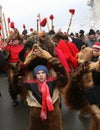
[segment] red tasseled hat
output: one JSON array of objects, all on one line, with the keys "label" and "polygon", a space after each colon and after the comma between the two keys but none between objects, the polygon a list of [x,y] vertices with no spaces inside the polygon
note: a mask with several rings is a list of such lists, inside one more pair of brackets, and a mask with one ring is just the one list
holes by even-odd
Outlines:
[{"label": "red tasseled hat", "polygon": [[69,12],[74,15],[75,11],[75,9],[69,9]]},{"label": "red tasseled hat", "polygon": [[14,22],[11,22],[10,25],[10,26],[13,30],[15,27]]},{"label": "red tasseled hat", "polygon": [[47,18],[44,18],[40,23],[40,24],[43,28],[45,26],[47,22]]}]

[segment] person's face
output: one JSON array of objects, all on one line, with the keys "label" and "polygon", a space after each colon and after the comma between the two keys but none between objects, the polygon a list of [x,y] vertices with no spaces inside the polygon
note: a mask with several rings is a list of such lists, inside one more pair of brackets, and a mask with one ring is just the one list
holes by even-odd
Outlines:
[{"label": "person's face", "polygon": [[20,43],[18,39],[16,39],[13,41],[13,45],[18,45]]},{"label": "person's face", "polygon": [[93,50],[93,53],[94,57],[100,56],[99,55],[99,50]]},{"label": "person's face", "polygon": [[36,79],[41,82],[44,82],[45,81],[47,77],[46,73],[42,70],[38,71],[36,75]]},{"label": "person's face", "polygon": [[94,39],[95,37],[95,35],[93,34],[89,36],[89,39]]}]

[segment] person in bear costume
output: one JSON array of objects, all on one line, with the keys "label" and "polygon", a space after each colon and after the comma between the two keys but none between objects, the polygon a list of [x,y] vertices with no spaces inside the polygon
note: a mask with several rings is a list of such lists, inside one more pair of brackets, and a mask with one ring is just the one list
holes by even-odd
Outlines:
[{"label": "person in bear costume", "polygon": [[[65,100],[68,107],[69,106],[70,109],[79,110],[79,111],[84,109],[84,113],[85,112],[90,114],[90,130],[99,130],[100,128],[100,100],[99,102],[100,94],[100,65],[100,61],[98,58],[98,60],[94,62],[95,61],[86,61],[80,64],[78,68],[73,72],[70,82],[67,87],[65,96]],[[91,79],[93,82],[90,87],[90,83],[89,82],[85,82],[84,77],[86,74],[91,73]],[[93,49],[96,49],[96,52],[98,49],[98,53],[100,47],[96,45],[98,44],[96,42],[94,46],[93,44]],[[90,60],[94,59],[94,57],[92,54],[93,58]],[[97,47],[99,48],[94,48]]]},{"label": "person in bear costume", "polygon": [[[29,129],[27,130],[41,130],[39,129],[46,130],[63,130],[62,126],[61,111],[60,105],[61,97],[61,89],[63,89],[67,84],[69,80],[69,76],[65,69],[57,57],[53,57],[49,55],[47,54],[49,53],[45,53],[45,57],[44,54],[42,58],[42,51],[39,55],[35,55],[30,61],[28,59],[26,60],[30,62],[27,62],[27,72],[31,72],[32,76],[30,78],[29,73],[25,73],[29,75],[27,76],[25,76],[21,82],[19,84],[21,98],[26,101],[30,109],[30,120]],[[57,74],[53,75],[50,72],[51,68]]]},{"label": "person in bear costume", "polygon": [[14,71],[10,68],[11,65],[15,67],[16,66],[18,61],[19,61],[19,54],[23,49],[23,38],[20,34],[18,29],[16,28],[14,28],[14,30],[11,35],[10,34],[6,41],[7,43],[6,52],[7,50],[8,56],[8,65],[7,63],[8,67],[7,65],[8,69],[8,86],[9,92],[12,102],[12,106],[14,107],[18,105],[19,104],[17,96],[18,96],[18,93],[15,81],[15,75]]}]

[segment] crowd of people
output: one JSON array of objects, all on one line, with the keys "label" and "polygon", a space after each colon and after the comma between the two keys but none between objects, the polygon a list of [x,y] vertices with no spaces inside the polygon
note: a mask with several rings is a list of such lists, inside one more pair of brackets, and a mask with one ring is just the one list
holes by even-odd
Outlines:
[{"label": "crowd of people", "polygon": [[[50,30],[47,34],[46,32],[41,32],[33,31],[32,34],[28,34],[26,28],[21,34],[16,27],[14,28],[12,33],[7,38],[4,44],[2,37],[0,40],[0,74],[6,73],[8,78],[8,83],[9,93],[12,100],[12,106],[15,107],[19,104],[17,97],[20,92],[18,89],[18,80],[22,86],[22,89],[25,88],[26,95],[22,94],[23,89],[21,93],[27,101],[30,108],[31,115],[30,116],[30,123],[29,130],[39,130],[40,128],[44,130],[52,130],[50,129],[58,130],[62,130],[62,123],[60,109],[61,98],[60,89],[65,87],[70,79],[71,72],[79,66],[77,54],[80,52],[83,47],[88,47],[92,48],[93,54],[91,61],[96,63],[99,59],[100,51],[100,30],[96,30],[90,29],[86,35],[84,30],[80,30],[76,33],[71,32],[69,35],[64,32],[55,32],[54,30]],[[87,97],[86,97],[90,104],[95,104],[100,107],[100,103],[99,99],[100,95],[99,89],[100,85],[99,76],[100,76],[100,72],[93,71],[93,77],[94,85],[86,91]],[[17,76],[15,70],[20,66],[20,71]],[[28,94],[26,93],[31,90],[30,96],[33,98],[27,99]],[[54,116],[58,119],[55,124],[51,124],[55,122],[53,118]],[[19,76],[24,77],[23,80],[19,81]],[[40,44],[40,50],[35,44]],[[41,49],[44,49],[43,54],[41,54]],[[48,72],[53,69],[53,73]],[[90,97],[95,94],[94,98]],[[31,56],[32,52],[34,56]],[[51,77],[49,79],[49,73]],[[94,128],[90,130],[95,130]],[[49,49],[52,47],[52,50]],[[17,77],[17,80],[14,78]],[[99,126],[97,130],[99,130]],[[35,118],[34,116],[35,113]]]}]

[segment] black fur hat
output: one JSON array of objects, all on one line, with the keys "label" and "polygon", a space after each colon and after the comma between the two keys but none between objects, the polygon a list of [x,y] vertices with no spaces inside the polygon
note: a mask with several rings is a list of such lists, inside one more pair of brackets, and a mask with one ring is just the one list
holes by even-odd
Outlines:
[{"label": "black fur hat", "polygon": [[48,64],[48,62],[45,58],[37,57],[31,61],[27,66],[27,70],[33,70],[36,66],[41,65],[47,66]]},{"label": "black fur hat", "polygon": [[92,29],[90,29],[89,34],[90,35],[95,35],[95,31]]},{"label": "black fur hat", "polygon": [[84,30],[80,30],[79,33],[83,35],[85,33]]}]

